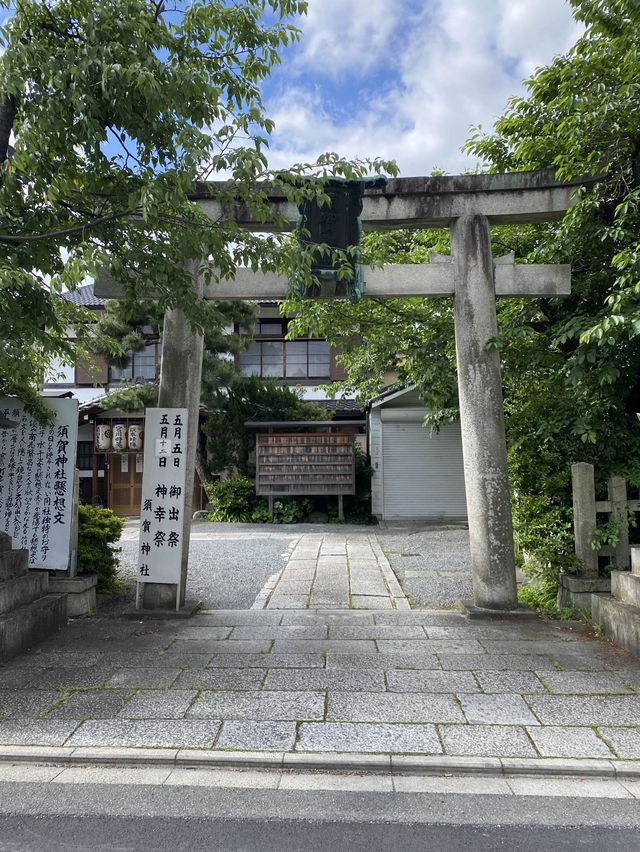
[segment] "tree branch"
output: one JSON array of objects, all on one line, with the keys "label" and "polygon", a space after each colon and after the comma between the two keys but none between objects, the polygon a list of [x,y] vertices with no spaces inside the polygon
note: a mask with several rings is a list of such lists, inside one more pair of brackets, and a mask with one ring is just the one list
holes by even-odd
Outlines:
[{"label": "tree branch", "polygon": [[42,234],[24,234],[20,235],[0,234],[0,242],[16,243],[37,241],[73,235],[96,227],[107,222],[132,215],[138,211],[133,210],[127,210],[102,216],[84,224],[49,232]]}]

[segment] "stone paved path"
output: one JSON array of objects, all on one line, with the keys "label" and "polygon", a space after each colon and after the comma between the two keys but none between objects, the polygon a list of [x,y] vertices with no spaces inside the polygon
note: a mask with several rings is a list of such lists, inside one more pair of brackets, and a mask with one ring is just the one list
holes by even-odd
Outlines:
[{"label": "stone paved path", "polygon": [[0,667],[0,745],[157,747],[284,752],[339,752],[529,758],[605,758],[615,761],[640,761],[640,659],[586,634],[582,626],[547,623],[540,620],[475,622],[450,611],[261,610],[203,612],[188,620],[141,622],[103,617],[80,620],[30,652]]},{"label": "stone paved path", "polygon": [[257,597],[253,609],[324,609],[409,610],[409,604],[375,535],[348,536],[344,534],[304,534],[296,542],[282,571],[267,582]]}]

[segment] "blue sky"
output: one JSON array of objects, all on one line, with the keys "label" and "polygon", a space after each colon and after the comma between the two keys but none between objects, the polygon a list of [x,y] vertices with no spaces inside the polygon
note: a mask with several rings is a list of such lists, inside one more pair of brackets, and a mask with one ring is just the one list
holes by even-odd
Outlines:
[{"label": "blue sky", "polygon": [[429,174],[434,167],[454,174],[476,165],[459,151],[473,125],[482,124],[487,130],[503,111],[509,97],[523,93],[522,81],[538,66],[548,64],[556,54],[565,52],[582,32],[565,0],[309,0],[309,14],[300,23],[303,41],[283,54],[282,63],[263,88],[268,112],[277,123],[269,157],[273,167],[284,167],[296,161],[309,161],[328,149],[352,157],[379,156],[397,161],[403,175]]}]

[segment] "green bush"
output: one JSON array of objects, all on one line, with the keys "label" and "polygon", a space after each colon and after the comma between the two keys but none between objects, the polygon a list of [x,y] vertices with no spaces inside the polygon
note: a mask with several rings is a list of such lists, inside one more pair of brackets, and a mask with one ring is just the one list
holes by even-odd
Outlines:
[{"label": "green bush", "polygon": [[280,498],[274,501],[274,510],[272,522],[289,524],[302,522],[312,510],[313,504],[310,499]]},{"label": "green bush", "polygon": [[112,510],[80,505],[78,521],[78,544],[77,567],[78,574],[96,574],[98,578],[97,591],[112,591],[117,588],[120,582],[117,571],[119,565],[117,556],[121,549],[111,546],[120,539],[125,520],[113,514]]},{"label": "green bush", "polygon": [[252,512],[258,507],[258,501],[255,494],[255,482],[245,477],[237,475],[224,480],[206,484],[206,492],[213,506],[213,510],[209,516],[210,520],[220,522],[252,522]]}]

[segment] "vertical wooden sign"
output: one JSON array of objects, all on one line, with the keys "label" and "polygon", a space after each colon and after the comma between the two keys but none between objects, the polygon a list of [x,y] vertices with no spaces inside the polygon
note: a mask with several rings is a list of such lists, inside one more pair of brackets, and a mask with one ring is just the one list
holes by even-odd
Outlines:
[{"label": "vertical wooden sign", "polygon": [[140,525],[138,568],[138,583],[180,583],[183,546],[183,528],[185,496],[187,424],[188,414],[186,408],[146,408],[142,499]]}]

